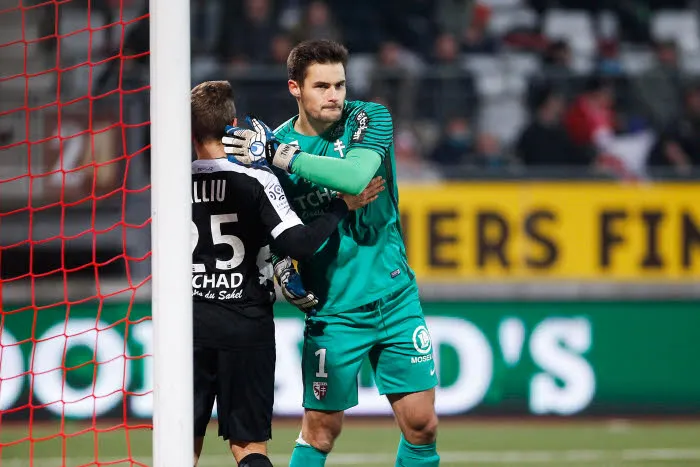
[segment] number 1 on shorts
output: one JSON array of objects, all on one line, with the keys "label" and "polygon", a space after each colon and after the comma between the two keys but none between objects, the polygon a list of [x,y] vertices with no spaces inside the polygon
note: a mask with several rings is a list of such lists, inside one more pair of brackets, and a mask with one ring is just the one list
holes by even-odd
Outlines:
[{"label": "number 1 on shorts", "polygon": [[319,357],[319,366],[315,376],[318,377],[325,378],[329,377],[325,370],[326,356],[326,348],[322,348],[316,351],[314,355]]}]

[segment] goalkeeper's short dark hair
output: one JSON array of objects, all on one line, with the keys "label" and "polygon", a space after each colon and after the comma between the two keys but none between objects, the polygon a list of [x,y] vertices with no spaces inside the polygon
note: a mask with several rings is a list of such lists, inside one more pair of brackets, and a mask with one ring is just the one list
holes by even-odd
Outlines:
[{"label": "goalkeeper's short dark hair", "polygon": [[226,125],[230,125],[236,117],[236,110],[233,98],[233,91],[231,85],[228,81],[206,81],[193,88],[191,92],[191,117],[192,135],[195,140],[200,143],[219,140],[224,136]]},{"label": "goalkeeper's short dark hair", "polygon": [[329,40],[308,40],[300,43],[293,48],[288,57],[287,61],[288,79],[302,83],[305,77],[308,67],[315,63],[324,64],[329,64],[342,63],[345,68],[348,58],[348,50],[341,44],[337,42]]}]

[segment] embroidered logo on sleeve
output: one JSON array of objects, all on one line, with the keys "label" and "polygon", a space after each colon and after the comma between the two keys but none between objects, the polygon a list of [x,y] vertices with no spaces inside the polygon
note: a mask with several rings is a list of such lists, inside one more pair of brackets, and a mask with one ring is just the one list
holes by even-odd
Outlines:
[{"label": "embroidered logo on sleeve", "polygon": [[361,110],[355,117],[355,121],[358,125],[356,130],[352,136],[352,142],[361,143],[364,139],[367,128],[368,128],[369,118],[365,111]]}]

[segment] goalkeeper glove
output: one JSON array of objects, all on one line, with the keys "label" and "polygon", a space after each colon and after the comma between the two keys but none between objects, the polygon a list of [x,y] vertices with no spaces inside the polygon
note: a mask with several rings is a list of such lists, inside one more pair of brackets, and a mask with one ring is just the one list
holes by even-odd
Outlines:
[{"label": "goalkeeper glove", "polygon": [[222,143],[230,161],[248,166],[260,166],[266,163],[280,168],[289,173],[294,159],[301,151],[299,147],[279,142],[274,134],[266,124],[249,114],[246,118],[246,122],[253,130],[239,127],[226,126],[226,136],[222,138]]},{"label": "goalkeeper glove", "polygon": [[280,286],[283,295],[287,301],[309,316],[313,316],[317,313],[314,307],[318,304],[318,299],[312,292],[305,290],[300,277],[293,264],[290,258],[287,257],[274,264],[274,273]]}]

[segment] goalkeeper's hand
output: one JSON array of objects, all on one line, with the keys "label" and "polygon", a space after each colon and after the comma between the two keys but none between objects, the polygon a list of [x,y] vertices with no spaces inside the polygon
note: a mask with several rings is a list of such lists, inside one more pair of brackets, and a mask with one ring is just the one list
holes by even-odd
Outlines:
[{"label": "goalkeeper's hand", "polygon": [[222,139],[229,161],[248,166],[260,166],[266,163],[281,168],[287,172],[291,172],[291,166],[294,158],[302,151],[296,146],[280,143],[267,125],[253,116],[247,115],[246,122],[252,129],[230,126],[226,126],[226,135]]},{"label": "goalkeeper's hand", "polygon": [[308,316],[312,316],[316,314],[315,306],[318,304],[318,299],[312,292],[305,289],[302,283],[301,278],[294,266],[290,258],[287,257],[274,264],[274,273],[280,286],[282,293],[286,300]]}]

